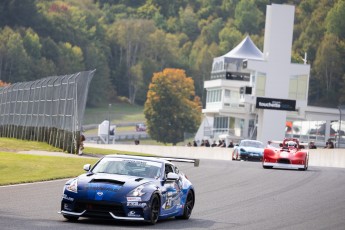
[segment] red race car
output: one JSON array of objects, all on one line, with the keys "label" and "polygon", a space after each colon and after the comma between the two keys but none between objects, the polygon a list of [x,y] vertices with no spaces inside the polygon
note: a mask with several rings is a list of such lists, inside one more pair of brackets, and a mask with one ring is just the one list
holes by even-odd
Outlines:
[{"label": "red race car", "polygon": [[276,167],[278,168],[295,169],[304,171],[308,169],[309,151],[305,150],[303,145],[295,138],[289,138],[282,140],[284,141],[279,143],[280,147],[278,148],[272,147],[264,149],[263,159],[262,164],[265,169]]}]

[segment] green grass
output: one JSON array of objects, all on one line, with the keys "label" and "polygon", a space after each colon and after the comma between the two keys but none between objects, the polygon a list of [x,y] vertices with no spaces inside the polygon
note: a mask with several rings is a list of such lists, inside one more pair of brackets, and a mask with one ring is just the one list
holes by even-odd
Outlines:
[{"label": "green grass", "polygon": [[3,151],[7,152],[7,151],[11,152],[22,151],[35,150],[39,150],[55,152],[62,152],[62,150],[54,147],[46,143],[42,142],[33,141],[21,140],[13,138],[0,138],[0,150]]},{"label": "green grass", "polygon": [[[19,154],[15,152],[32,150],[56,152],[62,152],[62,150],[41,142],[21,140],[10,138],[0,138],[0,185],[16,184],[74,177],[84,172],[82,166],[89,163],[94,164],[99,158],[92,159],[80,157],[76,158],[49,156],[41,156],[25,154]],[[143,110],[143,106],[138,106],[126,104],[113,104],[109,111],[108,107],[88,109],[86,109],[84,117],[84,124],[99,124],[104,120],[110,118],[112,124],[128,123],[132,122],[137,123],[145,121]],[[95,154],[96,155],[118,154],[141,155],[150,156],[150,154],[142,154],[133,152],[112,150],[86,147],[83,152],[89,155]],[[159,145],[165,145],[156,141],[155,140],[140,140],[140,144]],[[128,126],[124,127],[117,127],[118,131],[128,131],[135,130],[135,126]],[[97,133],[97,129],[90,132]],[[132,144],[134,140],[130,140],[129,143]],[[171,147],[171,144],[166,145]]]},{"label": "green grass", "polygon": [[[82,168],[83,164],[93,164],[100,158],[84,158],[82,157],[78,158],[50,156],[42,156],[26,154],[20,154],[15,152],[32,150],[47,151],[62,152],[62,150],[53,147],[45,143],[30,141],[26,141],[8,138],[0,138],[0,181],[0,185],[7,185],[12,184],[25,183],[58,179],[74,177],[84,172]],[[108,150],[107,149],[91,148],[86,147],[83,153],[90,155],[124,154],[129,155],[139,155],[150,156],[150,154],[144,154],[126,151]]]},{"label": "green grass", "polygon": [[99,159],[81,158],[53,157],[54,156],[42,156],[23,154],[0,152],[0,159],[1,157],[0,166],[0,185],[5,185],[23,183],[42,181],[66,178],[75,177],[83,172],[82,166],[85,164],[93,164]]},{"label": "green grass", "polygon": [[126,104],[111,104],[113,105],[109,108],[110,107],[90,108],[86,108],[84,116],[84,119],[83,124],[100,124],[101,122],[110,118],[112,124],[120,123],[135,122],[140,122],[145,121],[144,111],[143,113],[144,108],[143,106]]}]

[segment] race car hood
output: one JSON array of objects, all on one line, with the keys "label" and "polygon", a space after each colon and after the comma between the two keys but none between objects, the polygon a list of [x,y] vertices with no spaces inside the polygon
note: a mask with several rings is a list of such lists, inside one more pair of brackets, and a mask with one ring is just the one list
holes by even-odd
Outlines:
[{"label": "race car hood", "polygon": [[239,147],[239,150],[243,150],[242,149],[247,152],[250,153],[256,153],[261,154],[263,153],[263,149],[262,148],[250,147]]},{"label": "race car hood", "polygon": [[128,193],[137,187],[143,184],[147,185],[154,182],[154,179],[123,175],[119,175],[100,173],[95,174],[84,174],[78,177],[78,194],[79,198],[85,199],[98,200],[103,200],[116,201],[121,202]]},{"label": "race car hood", "polygon": [[278,153],[278,157],[281,158],[291,158],[291,156],[293,156],[295,152],[285,151],[279,151]]}]

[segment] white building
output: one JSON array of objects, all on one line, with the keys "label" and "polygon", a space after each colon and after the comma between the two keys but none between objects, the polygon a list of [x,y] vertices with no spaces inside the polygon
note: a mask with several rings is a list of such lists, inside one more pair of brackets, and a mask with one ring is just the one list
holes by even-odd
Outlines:
[{"label": "white building", "polygon": [[329,138],[336,138],[336,133],[339,129],[339,110],[327,108],[307,106],[310,67],[305,59],[304,64],[291,63],[291,55],[294,18],[294,6],[273,4],[267,6],[264,45],[264,52],[260,51],[248,36],[237,46],[225,55],[214,58],[210,79],[203,82],[206,90],[206,107],[202,111],[204,118],[195,138],[196,140],[207,139],[214,140],[223,139],[236,141],[240,139],[257,139],[265,142],[269,140],[281,140],[287,136],[294,136],[303,141],[314,141],[319,145],[324,145]]}]

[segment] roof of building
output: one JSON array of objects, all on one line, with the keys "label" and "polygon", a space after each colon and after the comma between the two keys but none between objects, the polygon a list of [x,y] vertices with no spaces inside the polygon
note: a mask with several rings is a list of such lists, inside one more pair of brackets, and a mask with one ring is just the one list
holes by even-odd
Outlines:
[{"label": "roof of building", "polygon": [[229,52],[222,56],[220,57],[225,57],[243,59],[262,60],[264,59],[264,55],[263,54],[256,46],[248,35],[247,35],[244,40],[233,49]]}]

